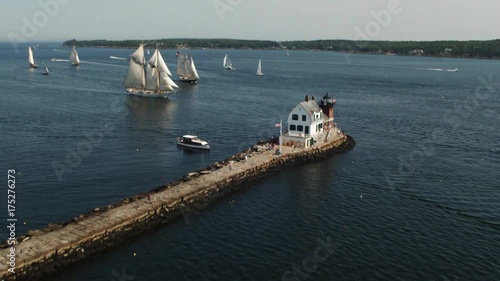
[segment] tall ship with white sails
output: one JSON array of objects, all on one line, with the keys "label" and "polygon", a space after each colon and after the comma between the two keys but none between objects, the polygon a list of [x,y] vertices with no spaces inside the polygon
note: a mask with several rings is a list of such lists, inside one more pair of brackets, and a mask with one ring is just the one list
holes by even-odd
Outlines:
[{"label": "tall ship with white sails", "polygon": [[78,54],[76,50],[76,46],[73,46],[73,47],[70,54],[69,62],[74,66],[79,66],[80,64],[80,62]]},{"label": "tall ship with white sails", "polygon": [[147,97],[166,97],[175,92],[174,89],[179,87],[174,83],[170,77],[172,75],[161,55],[158,48],[157,48],[148,62],[145,62],[144,47],[142,43],[137,50],[131,55],[129,62],[129,70],[123,83],[123,87],[126,88],[128,93],[135,95]]},{"label": "tall ship with white sails", "polygon": [[223,67],[228,70],[235,70],[235,69],[232,65],[232,63],[230,59],[227,54],[226,54],[223,61]]},{"label": "tall ship with white sails", "polygon": [[177,73],[181,82],[195,84],[200,78],[197,72],[192,56],[189,58],[187,54],[185,55],[181,54],[178,50],[177,55],[178,60],[177,67]]},{"label": "tall ship with white sails", "polygon": [[32,47],[28,47],[28,59],[30,66],[30,68],[38,68],[38,66],[35,61],[32,49],[30,48]]}]

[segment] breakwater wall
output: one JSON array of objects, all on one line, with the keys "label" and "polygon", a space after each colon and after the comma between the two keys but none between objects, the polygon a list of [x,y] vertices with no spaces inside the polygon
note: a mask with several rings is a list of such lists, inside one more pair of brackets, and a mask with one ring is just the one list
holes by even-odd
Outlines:
[{"label": "breakwater wall", "polygon": [[[189,173],[177,181],[155,188],[149,193],[144,193],[123,200],[117,204],[95,209],[89,213],[59,224],[51,224],[44,229],[28,232],[25,236],[17,237],[17,245],[11,246],[5,242],[0,245],[0,280],[39,280],[63,267],[81,260],[106,249],[117,245],[148,230],[164,225],[181,215],[187,222],[190,216],[224,195],[235,191],[269,175],[290,167],[321,160],[349,150],[355,145],[353,138],[347,135],[341,135],[333,139],[306,149],[294,149],[290,147],[283,147],[281,154],[276,154],[274,150],[268,152],[261,146],[256,146],[251,150],[237,154],[223,161],[217,162],[202,170]],[[15,256],[13,260],[11,247],[15,247]]]}]

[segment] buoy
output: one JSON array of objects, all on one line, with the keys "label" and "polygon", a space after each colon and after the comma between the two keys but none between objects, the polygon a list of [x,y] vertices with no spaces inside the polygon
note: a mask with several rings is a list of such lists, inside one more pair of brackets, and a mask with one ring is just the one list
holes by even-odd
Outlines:
[{"label": "buoy", "polygon": [[133,256],[136,256],[136,253],[134,251]]},{"label": "buoy", "polygon": [[138,147],[136,150],[137,151],[139,151]]},{"label": "buoy", "polygon": [[361,196],[360,194],[360,198],[363,198],[362,194]]}]

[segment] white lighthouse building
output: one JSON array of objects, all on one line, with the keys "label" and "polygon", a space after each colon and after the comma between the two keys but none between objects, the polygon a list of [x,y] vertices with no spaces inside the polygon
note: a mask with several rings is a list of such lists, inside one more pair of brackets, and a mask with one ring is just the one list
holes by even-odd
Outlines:
[{"label": "white lighthouse building", "polygon": [[305,95],[305,100],[297,105],[290,113],[288,119],[288,130],[282,138],[282,143],[287,146],[293,146],[301,148],[312,146],[318,139],[324,135],[324,132],[328,131],[334,127],[334,110],[335,100],[330,97],[327,93],[318,103],[313,96],[309,101],[309,96]]}]

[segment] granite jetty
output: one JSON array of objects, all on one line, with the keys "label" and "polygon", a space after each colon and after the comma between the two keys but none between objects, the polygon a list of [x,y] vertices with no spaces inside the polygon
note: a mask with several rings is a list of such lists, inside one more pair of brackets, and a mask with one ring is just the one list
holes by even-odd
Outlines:
[{"label": "granite jetty", "polygon": [[[17,244],[12,246],[5,241],[0,246],[0,272],[1,280],[39,280],[69,265],[124,242],[144,232],[164,225],[181,216],[188,220],[190,215],[198,212],[210,203],[230,193],[249,185],[257,180],[278,172],[286,168],[320,160],[348,151],[356,145],[353,138],[341,132],[332,130],[326,133],[311,146],[306,148],[286,146],[281,147],[281,152],[277,154],[277,147],[270,149],[271,143],[262,142],[225,160],[213,164],[202,170],[189,173],[177,181],[158,187],[147,193],[140,194],[123,200],[117,204],[95,209],[87,214],[78,216],[64,223],[50,224],[44,229],[32,231],[23,236],[17,237]],[[15,247],[14,269],[9,265],[11,252],[11,247]]]}]

